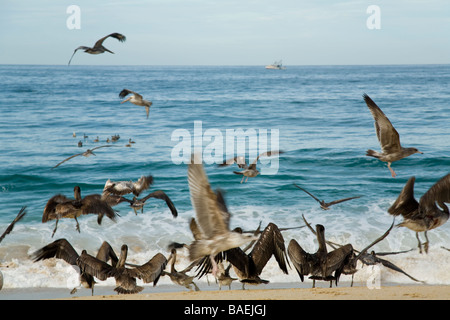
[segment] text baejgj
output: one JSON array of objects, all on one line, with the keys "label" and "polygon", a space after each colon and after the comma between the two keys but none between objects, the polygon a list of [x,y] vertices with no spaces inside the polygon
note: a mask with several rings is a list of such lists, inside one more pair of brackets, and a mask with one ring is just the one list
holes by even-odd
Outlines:
[{"label": "text baejgj", "polygon": [[196,306],[192,303],[191,306],[186,306],[184,310],[184,315],[208,315],[215,318],[218,314],[233,315],[246,315],[251,317],[255,315],[264,317],[266,314],[266,306],[262,304],[253,305],[249,304],[237,305],[231,304],[226,307],[202,306]]},{"label": "text baejgj", "polygon": [[[202,121],[194,121],[193,133],[187,129],[177,129],[172,132],[171,141],[179,142],[173,148],[171,154],[172,162],[177,165],[182,163],[186,164],[190,163],[192,154],[196,154],[201,155],[201,160],[207,164],[222,164],[225,159],[230,159],[239,156],[248,157],[251,164],[261,153],[279,149],[279,129],[259,129],[249,128],[245,130],[241,128],[235,129],[226,129],[222,130],[214,128],[203,131],[203,125]],[[261,157],[259,160],[261,164],[261,175],[272,175],[278,173],[279,161],[278,157]]]}]

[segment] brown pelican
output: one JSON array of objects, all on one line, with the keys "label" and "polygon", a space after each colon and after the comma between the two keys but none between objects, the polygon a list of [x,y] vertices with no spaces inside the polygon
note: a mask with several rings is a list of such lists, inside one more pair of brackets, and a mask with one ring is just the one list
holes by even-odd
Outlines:
[{"label": "brown pelican", "polygon": [[[335,280],[336,284],[349,258],[353,252],[353,248],[351,244],[345,245],[330,252],[327,251],[325,237],[325,229],[323,225],[318,224],[316,227],[316,234],[319,246],[319,247],[316,253],[311,254],[303,250],[303,248],[299,245],[295,239],[291,240],[288,246],[288,254],[302,282],[303,282],[305,275],[311,275],[309,278],[313,280],[313,289],[315,286],[315,280],[319,280],[330,281],[330,288],[332,284],[332,280]],[[332,274],[334,271],[334,277]]]},{"label": "brown pelican", "polygon": [[143,99],[142,95],[139,94],[133,91],[127,89],[123,89],[119,94],[119,97],[122,98],[126,97],[129,93],[131,96],[125,100],[120,103],[124,103],[128,101],[138,106],[144,106],[146,110],[147,118],[148,120],[150,108],[153,102]]},{"label": "brown pelican", "polygon": [[110,147],[113,145],[102,145],[104,146],[100,146],[92,148],[93,149],[88,149],[84,152],[73,155],[67,158],[60,162],[51,169],[53,169],[59,166],[63,163],[77,156],[83,155],[82,156],[88,157],[92,155],[96,155],[93,151],[97,149],[106,147]]},{"label": "brown pelican", "polygon": [[426,253],[428,252],[429,242],[427,235],[427,231],[438,227],[444,224],[449,218],[449,209],[445,203],[450,201],[450,173],[438,180],[420,199],[418,203],[414,196],[414,190],[415,176],[410,178],[402,190],[397,199],[388,210],[388,213],[394,216],[403,215],[403,221],[397,226],[402,227],[406,227],[416,232],[416,236],[420,253],[422,253],[422,245],[419,236],[419,232],[424,232],[426,241],[423,245]]},{"label": "brown pelican", "polygon": [[104,186],[103,193],[110,193],[116,195],[125,195],[131,193],[138,197],[142,191],[146,190],[150,187],[153,182],[153,178],[150,174],[149,176],[142,176],[135,182],[131,181],[111,181],[109,178],[106,182]]},{"label": "brown pelican", "polygon": [[[240,281],[243,285],[243,290],[245,284],[251,284],[255,285],[262,284],[266,284],[270,281],[259,278],[269,259],[274,256],[280,269],[286,274],[288,273],[286,265],[289,265],[286,255],[284,240],[279,228],[273,223],[269,223],[263,231],[256,230],[255,234],[260,234],[259,238],[248,255],[245,251],[250,248],[242,249],[238,247],[230,249],[224,252],[217,260],[226,259],[232,266]],[[202,261],[201,271],[197,274],[201,277],[209,271],[210,267],[209,261],[206,259]]]},{"label": "brown pelican", "polygon": [[[32,254],[34,262],[51,258],[61,259],[73,266],[77,266],[77,260],[79,255],[70,243],[65,239],[58,239],[38,250]],[[118,259],[108,242],[104,241],[98,251],[96,258],[107,263],[111,259],[112,264],[117,264]],[[80,272],[80,268],[75,267],[79,274],[80,285],[92,291],[92,295],[94,295],[94,289],[95,281],[93,275],[88,273]],[[78,287],[76,287],[69,293],[73,294],[76,292]]]},{"label": "brown pelican", "polygon": [[164,191],[160,190],[157,190],[152,192],[146,196],[140,199],[139,199],[135,197],[130,202],[130,206],[132,207],[136,214],[139,209],[141,209],[142,214],[143,212],[143,208],[145,204],[146,201],[151,198],[155,198],[157,199],[164,200],[169,208],[171,212],[173,217],[176,218],[178,215],[177,209],[171,200]]},{"label": "brown pelican", "polygon": [[229,227],[230,215],[221,192],[212,190],[202,164],[196,155],[188,166],[188,179],[191,201],[196,213],[196,219],[203,238],[193,241],[189,246],[189,256],[191,261],[193,261],[209,255],[212,265],[212,274],[216,276],[218,269],[217,264],[213,258],[219,253],[229,249],[238,247],[250,241],[258,239],[258,237],[251,234],[242,234],[231,231]]},{"label": "brown pelican", "polygon": [[64,218],[73,218],[76,222],[76,230],[80,232],[79,224],[77,219],[80,215],[93,214],[99,215],[97,221],[100,225],[104,215],[105,215],[115,222],[116,214],[112,208],[103,200],[96,195],[89,195],[82,198],[81,195],[81,191],[79,186],[74,186],[74,199],[70,199],[61,194],[58,194],[49,199],[44,209],[42,220],[43,223],[52,220],[56,220],[55,229],[53,230],[52,237],[56,231],[59,219]]},{"label": "brown pelican", "polygon": [[110,50],[103,46],[103,42],[109,37],[113,37],[121,42],[125,42],[126,38],[125,36],[119,33],[112,33],[100,39],[96,42],[92,48],[91,47],[81,46],[75,49],[68,63],[69,66],[73,57],[78,50],[84,50],[84,52],[91,54],[100,54],[105,52],[106,51],[111,53],[114,54],[114,52],[110,51]]},{"label": "brown pelican", "polygon": [[126,268],[125,263],[127,258],[128,246],[124,244],[121,248],[121,252],[117,264],[112,266],[105,262],[90,255],[84,250],[77,260],[77,266],[80,267],[81,271],[92,275],[102,281],[103,281],[110,277],[114,277],[116,282],[116,287],[113,289],[119,294],[130,294],[142,292],[143,287],[137,285],[136,278],[142,279],[144,283],[152,283],[156,285],[167,263],[167,259],[160,253],[158,253],[154,256],[145,264],[131,268]]},{"label": "brown pelican", "polygon": [[278,155],[285,152],[276,150],[275,151],[269,151],[259,154],[255,160],[249,166],[247,165],[244,157],[240,156],[235,157],[227,160],[223,163],[218,165],[219,167],[228,166],[237,163],[238,167],[245,170],[241,171],[232,171],[236,174],[243,175],[241,182],[242,184],[246,178],[245,182],[247,182],[249,177],[255,177],[261,173],[256,169],[256,164],[260,157]]},{"label": "brown pelican", "polygon": [[363,97],[375,121],[374,124],[377,137],[381,146],[382,154],[371,149],[367,150],[367,156],[374,157],[384,162],[387,162],[390,171],[393,178],[397,175],[391,167],[391,163],[417,153],[424,154],[415,148],[403,148],[400,143],[400,138],[398,133],[389,120],[382,111],[366,93]]},{"label": "brown pelican", "polygon": [[167,260],[167,261],[171,261],[171,267],[170,272],[163,271],[162,275],[166,275],[169,276],[172,282],[178,285],[183,286],[190,290],[193,290],[191,286],[191,284],[194,288],[196,292],[200,290],[197,285],[193,282],[194,276],[189,276],[185,273],[191,269],[186,269],[182,271],[177,271],[175,268],[176,259],[177,255],[177,252],[175,248],[172,248],[171,253],[171,254]]},{"label": "brown pelican", "polygon": [[[396,252],[381,252],[376,253],[372,249],[371,253],[367,253],[368,250],[376,244],[383,240],[390,232],[394,226],[395,218],[387,231],[362,250],[358,252],[355,248],[352,253],[349,257],[342,270],[342,274],[348,275],[352,275],[351,287],[353,284],[353,278],[354,274],[358,271],[357,266],[357,262],[358,260],[365,265],[374,265],[380,263],[384,266],[393,270],[404,274],[410,278],[415,281],[422,282],[414,278],[392,263],[384,259],[379,258],[378,256],[381,256],[397,254],[408,252],[411,250]],[[342,247],[342,245],[327,241],[325,242],[334,249],[338,247]],[[303,216],[305,223],[312,233],[317,234],[308,222],[307,222],[305,217]]]},{"label": "brown pelican", "polygon": [[329,202],[325,202],[324,200],[320,200],[312,194],[303,188],[295,184],[293,185],[302,190],[309,195],[319,203],[321,208],[324,210],[329,210],[329,208],[332,204],[333,205],[346,201],[358,198],[360,198],[360,196],[351,197],[333,201]]},{"label": "brown pelican", "polygon": [[6,235],[10,234],[10,231],[11,233],[13,229],[15,224],[25,216],[27,212],[26,211],[26,206],[23,206],[17,215],[14,219],[6,229],[0,237],[0,243],[2,242]]}]

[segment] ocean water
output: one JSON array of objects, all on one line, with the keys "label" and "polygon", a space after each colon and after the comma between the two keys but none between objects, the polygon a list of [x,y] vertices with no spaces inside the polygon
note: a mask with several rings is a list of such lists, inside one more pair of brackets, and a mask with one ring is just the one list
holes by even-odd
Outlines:
[{"label": "ocean water", "polygon": [[[29,254],[59,238],[67,238],[79,253],[84,248],[93,255],[104,240],[108,241],[118,253],[123,242],[129,245],[129,262],[142,264],[158,252],[168,255],[167,246],[172,241],[189,243],[192,239],[188,226],[189,219],[195,215],[190,201],[186,164],[177,162],[176,149],[182,141],[192,143],[203,136],[203,151],[211,145],[208,134],[212,132],[225,146],[227,130],[244,130],[257,133],[259,144],[266,137],[270,145],[285,152],[275,159],[261,158],[260,171],[276,168],[274,172],[253,178],[241,184],[241,177],[232,173],[237,167],[218,168],[214,163],[204,165],[212,187],[224,190],[228,207],[232,214],[231,227],[240,226],[247,230],[272,222],[281,227],[303,226],[302,214],[312,225],[322,224],[326,227],[326,239],[362,249],[386,231],[394,219],[386,212],[411,175],[416,177],[415,195],[417,199],[440,178],[450,172],[450,65],[352,66],[290,66],[285,70],[267,70],[258,66],[82,66],[0,65],[0,202],[0,232],[5,229],[23,206],[27,206],[27,215],[0,244],[0,269],[4,276],[4,288],[70,288],[76,280],[76,271],[62,261],[55,260],[33,263]],[[137,180],[140,176],[152,174],[155,182],[147,192],[164,189],[174,203],[180,215],[174,219],[164,202],[156,199],[148,200],[143,214],[136,215],[125,203],[115,207],[120,215],[115,223],[106,218],[98,226],[95,214],[79,217],[81,233],[75,231],[75,220],[61,219],[55,237],[51,238],[54,222],[41,223],[42,213],[48,199],[58,193],[73,197],[73,186],[80,185],[82,195],[101,193],[106,180]],[[374,247],[377,252],[415,249],[405,254],[385,257],[412,276],[429,284],[450,284],[449,268],[450,252],[440,247],[450,247],[450,223],[429,232],[430,250],[428,255],[418,253],[415,233],[405,228],[394,228],[387,238]],[[380,150],[374,129],[372,116],[362,98],[366,92],[380,107],[398,130],[403,145],[416,147],[423,152],[394,163],[393,168],[399,176],[392,178],[386,164],[364,155],[367,149]],[[272,282],[295,286],[300,281],[294,269],[283,275],[272,258],[261,276]],[[306,251],[317,251],[317,242],[311,232],[304,228],[282,232],[286,245],[295,238]],[[122,104],[118,94],[124,88],[136,91],[153,102],[148,120],[144,108],[128,103]],[[332,207],[330,211],[323,211],[313,199],[292,184],[299,184],[325,201],[352,196],[362,197]],[[53,166],[69,156],[106,143],[107,138],[119,134],[120,138],[113,147],[100,149],[91,157],[76,157],[52,170]],[[408,277],[380,266],[382,283],[414,284]],[[374,270],[365,266],[354,277],[362,285]],[[186,250],[180,250],[177,265],[180,270],[189,263]],[[245,150],[252,162],[254,153],[262,150],[261,145],[249,144]],[[162,278],[160,284],[172,285],[170,280]],[[115,285],[110,279],[97,285]],[[350,276],[341,276],[341,282],[350,281]],[[124,147],[130,138],[137,143]]]}]

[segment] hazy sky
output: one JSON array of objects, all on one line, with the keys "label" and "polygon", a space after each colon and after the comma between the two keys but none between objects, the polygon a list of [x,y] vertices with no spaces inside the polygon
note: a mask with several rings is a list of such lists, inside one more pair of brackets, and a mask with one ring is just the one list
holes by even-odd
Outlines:
[{"label": "hazy sky", "polygon": [[[74,49],[81,45],[91,46],[100,38],[113,32],[120,32],[128,38],[124,44],[110,37],[103,44],[116,54],[89,55],[79,50],[73,60],[72,64],[214,65],[265,65],[282,58],[284,65],[363,64],[407,64],[450,63],[450,0],[356,0],[352,1],[310,0],[133,0],[129,1],[77,0],[0,0],[0,64],[67,64]],[[72,16],[65,11],[71,4],[80,7],[80,29],[69,29],[66,22]],[[374,12],[366,13],[371,4],[379,7],[379,29],[370,29],[367,24],[368,19],[372,27],[376,22]]]}]

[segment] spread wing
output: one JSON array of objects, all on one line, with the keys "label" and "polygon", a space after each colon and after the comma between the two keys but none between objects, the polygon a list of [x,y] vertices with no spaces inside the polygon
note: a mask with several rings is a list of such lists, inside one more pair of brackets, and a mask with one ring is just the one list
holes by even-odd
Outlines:
[{"label": "spread wing", "polygon": [[84,249],[82,253],[78,258],[76,262],[77,266],[79,267],[82,272],[89,274],[103,281],[109,277],[113,277],[113,271],[116,269],[107,263],[96,258],[90,255],[89,255]]},{"label": "spread wing", "polygon": [[320,200],[312,194],[305,189],[299,186],[294,183],[294,187],[295,186],[303,191],[309,195],[318,202],[320,203]]},{"label": "spread wing", "polygon": [[396,200],[388,210],[388,213],[395,216],[401,215],[405,218],[409,218],[417,214],[417,210],[420,205],[414,197],[414,188],[415,178],[413,175],[407,182]]},{"label": "spread wing", "polygon": [[236,157],[229,159],[222,163],[218,165],[220,167],[229,166],[235,163],[237,164],[239,168],[244,169],[248,168],[247,167],[247,164],[244,156],[237,156]]},{"label": "spread wing", "polygon": [[82,50],[86,50],[91,48],[85,46],[81,46],[77,48],[76,48],[73,53],[68,63],[69,66],[70,64],[70,63],[73,57],[77,51],[81,49]]},{"label": "spread wing", "polygon": [[79,256],[78,254],[69,242],[65,239],[59,239],[51,243],[38,250],[32,254],[34,262],[51,258],[56,258],[61,259],[65,261],[71,265],[76,265],[76,261]]},{"label": "spread wing", "polygon": [[332,201],[326,204],[329,206],[343,202],[354,199],[359,198],[360,198],[360,196],[356,196],[354,197],[350,197],[342,199]]},{"label": "spread wing", "polygon": [[102,44],[108,37],[112,37],[120,41],[120,42],[124,42],[126,39],[127,38],[123,35],[119,33],[112,33],[100,39],[95,43],[94,48],[102,46]]},{"label": "spread wing", "polygon": [[82,203],[81,209],[83,214],[99,214],[99,224],[101,223],[101,219],[105,214],[109,218],[114,221],[116,220],[116,214],[114,210],[108,205],[106,201],[101,200],[101,196],[95,194],[89,195],[83,198]]},{"label": "spread wing", "polygon": [[286,256],[286,252],[284,243],[284,239],[280,231],[276,225],[270,222],[261,234],[250,254],[256,266],[258,275],[261,273],[266,264],[273,254],[281,270],[286,274],[288,273],[286,265],[288,262]]},{"label": "spread wing", "polygon": [[421,197],[419,202],[420,210],[424,212],[430,211],[431,212],[436,209],[436,202],[444,211],[448,212],[448,209],[445,203],[450,203],[450,174],[443,177],[437,182]]},{"label": "spread wing", "polygon": [[161,190],[156,190],[140,200],[145,202],[145,201],[150,198],[155,198],[160,199],[165,201],[171,212],[173,216],[173,217],[177,217],[178,215],[177,209],[171,200],[167,195],[166,193]]},{"label": "spread wing", "polygon": [[25,209],[26,209],[26,206],[23,206],[15,218],[10,224],[4,232],[0,237],[0,242],[2,242],[2,241],[6,235],[7,235],[13,230],[15,223],[22,219],[26,214],[27,213]]},{"label": "spread wing", "polygon": [[281,154],[285,152],[278,150],[272,150],[274,151],[270,151],[264,152],[258,155],[257,157],[249,167],[250,168],[256,168],[257,161],[258,161],[260,157],[268,157]]},{"label": "spread wing", "polygon": [[391,153],[401,151],[401,147],[399,135],[398,133],[384,113],[382,111],[367,94],[364,94],[363,97],[375,121],[374,123],[375,127],[376,134],[381,146],[382,151],[385,153]]},{"label": "spread wing", "polygon": [[123,89],[119,94],[119,97],[122,98],[123,98],[129,94],[133,94],[136,98],[137,99],[143,100],[143,96],[139,94],[138,93],[127,89]]},{"label": "spread wing", "polygon": [[193,161],[188,167],[188,180],[191,198],[191,202],[196,212],[196,220],[201,231],[208,239],[216,235],[225,233],[229,231],[229,221],[230,215],[228,211],[224,210],[224,203],[219,203],[218,200],[223,201],[221,194],[218,196],[211,188],[202,164],[196,164],[201,161]]},{"label": "spread wing", "polygon": [[150,283],[152,282],[156,285],[161,275],[167,264],[167,259],[162,253],[158,253],[148,261],[148,262],[141,266],[136,267],[128,270],[128,274],[134,277],[141,279],[146,283]]},{"label": "spread wing", "polygon": [[63,163],[77,156],[83,155],[83,153],[79,153],[74,155],[73,155],[67,158],[60,162],[56,165],[53,167],[51,168],[53,169],[57,167]]}]

